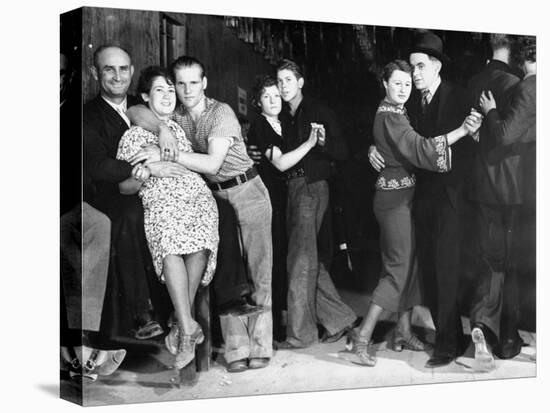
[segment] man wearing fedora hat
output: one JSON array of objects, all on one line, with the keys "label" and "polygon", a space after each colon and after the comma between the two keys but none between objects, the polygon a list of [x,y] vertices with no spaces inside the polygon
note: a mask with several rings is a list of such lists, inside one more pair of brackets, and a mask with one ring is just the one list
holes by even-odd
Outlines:
[{"label": "man wearing fedora hat", "polygon": [[[425,301],[431,312],[436,329],[436,335],[433,354],[427,363],[427,367],[438,367],[448,364],[463,353],[465,344],[458,306],[459,294],[461,233],[463,226],[461,222],[465,209],[464,185],[473,158],[474,142],[469,139],[464,139],[453,146],[452,161],[452,170],[443,174],[439,174],[422,170],[418,172],[414,209],[418,250],[419,266],[422,273]],[[440,38],[432,32],[425,32],[418,36],[410,52],[409,60],[414,69],[413,80],[418,93],[412,94],[408,108],[413,127],[424,136],[437,136],[458,126],[469,110],[465,91],[459,87],[441,79],[440,72],[443,65],[450,63],[450,59],[443,53],[443,44]]]},{"label": "man wearing fedora hat", "polygon": [[[429,306],[436,329],[436,336],[433,354],[426,364],[427,368],[447,365],[463,352],[466,341],[463,336],[458,306],[460,267],[461,216],[464,210],[464,202],[463,188],[473,151],[473,140],[465,139],[453,146],[452,161],[452,170],[445,173],[438,173],[422,170],[416,172],[417,183],[413,208],[416,232],[417,251],[425,305]],[[412,126],[421,136],[432,137],[442,135],[459,126],[469,112],[465,90],[441,78],[440,73],[443,66],[451,61],[444,53],[442,40],[434,33],[426,31],[417,35],[409,54],[409,61],[413,69],[413,79],[415,89],[406,105]],[[375,150],[371,149],[369,159],[375,169],[384,166]]]}]

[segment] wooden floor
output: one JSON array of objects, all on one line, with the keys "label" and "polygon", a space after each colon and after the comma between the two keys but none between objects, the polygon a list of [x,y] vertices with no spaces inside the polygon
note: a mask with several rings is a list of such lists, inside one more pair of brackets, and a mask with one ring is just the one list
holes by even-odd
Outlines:
[{"label": "wooden floor", "polygon": [[[129,356],[122,367],[111,376],[102,378],[85,386],[84,397],[86,405],[99,405],[216,398],[234,396],[291,393],[307,391],[318,391],[441,383],[497,379],[535,377],[536,373],[536,364],[529,356],[535,352],[533,335],[522,331],[522,336],[528,344],[517,357],[511,360],[496,360],[496,370],[489,373],[477,373],[471,369],[473,362],[472,352],[467,353],[448,366],[437,369],[425,369],[424,365],[429,356],[424,353],[408,351],[397,353],[388,349],[385,343],[378,344],[376,352],[378,363],[373,369],[348,363],[344,356],[344,340],[331,344],[320,344],[304,350],[277,350],[269,367],[259,370],[250,370],[233,375],[226,371],[224,361],[219,357],[208,372],[200,373],[196,384],[188,387],[178,387],[179,377],[169,368],[171,357],[164,351],[157,355],[143,356]],[[72,386],[71,381],[64,381],[61,386]]]},{"label": "wooden floor", "polygon": [[[521,335],[526,344],[519,355],[510,360],[496,360],[496,370],[488,373],[475,372],[472,368],[473,358],[473,345],[464,355],[448,366],[436,369],[431,369],[423,367],[430,355],[420,352],[405,351],[398,353],[387,348],[385,340],[375,345],[378,362],[374,368],[368,368],[352,364],[346,359],[345,340],[330,344],[319,344],[307,349],[276,351],[270,365],[262,370],[250,370],[236,374],[227,373],[222,355],[217,356],[209,372],[199,373],[196,383],[190,386],[179,386],[179,375],[169,368],[173,361],[171,355],[160,346],[157,354],[129,354],[120,369],[112,375],[86,384],[83,396],[86,405],[100,405],[202,399],[247,395],[275,394],[342,389],[373,388],[378,387],[488,380],[495,379],[536,377],[536,363],[531,356],[536,352],[536,335],[522,330]],[[427,309],[419,308],[415,313],[414,320],[419,329],[426,332],[429,340],[433,339],[433,325]],[[363,295],[342,291],[343,299],[351,305],[358,314],[363,314],[368,301]],[[62,380],[62,386],[70,391],[74,384],[67,380]],[[469,333],[468,320],[464,319],[465,333]],[[390,322],[380,323],[381,328]]]}]

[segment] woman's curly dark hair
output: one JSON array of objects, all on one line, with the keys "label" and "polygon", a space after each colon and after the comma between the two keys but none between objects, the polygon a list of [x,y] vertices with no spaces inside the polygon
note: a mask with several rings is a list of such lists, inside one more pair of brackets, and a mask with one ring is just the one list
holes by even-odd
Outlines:
[{"label": "woman's curly dark hair", "polygon": [[277,86],[277,80],[271,76],[267,75],[262,75],[260,76],[256,76],[255,83],[252,89],[251,105],[255,108],[261,111],[260,102],[262,94],[264,93],[266,88],[273,86]]},{"label": "woman's curly dark hair", "polygon": [[159,66],[150,66],[143,69],[140,74],[137,86],[137,91],[139,94],[143,93],[148,94],[151,90],[152,84],[155,78],[162,77],[166,80],[169,85],[174,85],[174,82],[171,71]]}]

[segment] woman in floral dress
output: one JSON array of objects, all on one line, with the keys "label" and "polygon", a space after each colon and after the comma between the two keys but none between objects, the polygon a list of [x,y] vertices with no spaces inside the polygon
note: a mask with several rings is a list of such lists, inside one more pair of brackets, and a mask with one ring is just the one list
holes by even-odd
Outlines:
[{"label": "woman in floral dress", "polygon": [[383,83],[386,93],[384,100],[380,103],[374,120],[373,131],[376,147],[385,160],[385,167],[381,170],[375,186],[374,212],[380,227],[380,239],[382,259],[382,268],[379,282],[374,292],[366,315],[358,329],[353,331],[351,339],[351,348],[355,363],[367,366],[373,366],[377,363],[375,357],[369,353],[368,346],[375,326],[383,310],[398,313],[398,325],[393,349],[399,351],[403,348],[420,351],[426,349],[424,344],[411,332],[411,318],[412,308],[420,303],[420,294],[416,271],[416,260],[414,246],[414,231],[411,213],[411,207],[415,183],[414,168],[421,168],[437,172],[448,172],[451,167],[451,145],[468,134],[476,131],[480,125],[480,113],[471,113],[460,127],[444,135],[431,138],[424,138],[414,131],[409,122],[404,105],[410,96],[412,84],[412,70],[409,64],[401,60],[395,60],[385,66],[383,74]]},{"label": "woman in floral dress", "polygon": [[[159,161],[144,165],[139,164],[134,167],[132,177],[119,184],[122,193],[134,193],[138,190],[144,207],[145,232],[156,272],[161,282],[165,282],[174,307],[177,320],[166,340],[169,351],[176,355],[175,368],[181,369],[195,357],[195,345],[203,342],[204,336],[201,327],[192,317],[191,310],[195,295],[200,283],[206,286],[211,280],[215,270],[218,240],[218,213],[214,198],[201,176],[179,165]],[[148,67],[142,71],[138,84],[138,91],[153,113],[160,119],[165,121],[176,137],[180,151],[192,151],[191,145],[180,126],[169,119],[177,103],[174,85],[169,72],[159,67]],[[132,126],[122,137],[119,144],[117,159],[129,161],[145,145],[158,145],[158,136],[137,126]]]}]

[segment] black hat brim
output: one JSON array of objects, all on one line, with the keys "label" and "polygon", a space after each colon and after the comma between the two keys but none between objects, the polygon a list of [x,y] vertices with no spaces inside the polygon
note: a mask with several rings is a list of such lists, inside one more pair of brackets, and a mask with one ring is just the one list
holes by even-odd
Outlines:
[{"label": "black hat brim", "polygon": [[432,56],[436,58],[442,62],[443,64],[447,64],[451,62],[451,59],[445,54],[438,51],[434,49],[428,48],[417,47],[412,49],[409,53],[409,57],[411,53],[424,53],[430,56]]}]

